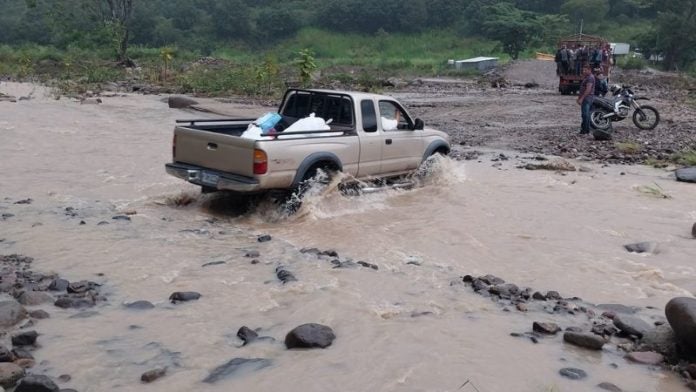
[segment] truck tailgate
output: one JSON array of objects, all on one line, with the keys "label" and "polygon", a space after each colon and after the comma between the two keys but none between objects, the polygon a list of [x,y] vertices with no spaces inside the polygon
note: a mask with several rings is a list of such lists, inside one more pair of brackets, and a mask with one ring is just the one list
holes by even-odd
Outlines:
[{"label": "truck tailgate", "polygon": [[174,161],[195,165],[225,172],[249,177],[253,177],[253,160],[255,144],[255,140],[238,137],[224,134],[193,129],[180,126],[176,126],[175,131],[176,145]]}]

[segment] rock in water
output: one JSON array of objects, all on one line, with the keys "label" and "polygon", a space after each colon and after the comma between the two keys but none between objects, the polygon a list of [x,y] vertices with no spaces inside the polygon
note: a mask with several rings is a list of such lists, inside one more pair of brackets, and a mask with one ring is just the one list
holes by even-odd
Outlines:
[{"label": "rock in water", "polygon": [[284,284],[290,282],[297,281],[296,277],[283,266],[278,266],[276,269],[276,274],[279,280]]},{"label": "rock in water", "polygon": [[166,368],[160,368],[156,369],[150,370],[141,375],[141,381],[145,383],[149,383],[154,381],[162,377],[166,374]]},{"label": "rock in water", "polygon": [[579,380],[587,377],[587,373],[584,370],[575,368],[564,368],[559,371],[560,375],[573,380]]},{"label": "rock in water", "polygon": [[25,346],[34,345],[38,337],[38,333],[32,330],[32,331],[23,332],[13,336],[11,339],[13,346]]},{"label": "rock in water", "polygon": [[25,308],[15,300],[8,300],[0,302],[0,327],[11,327],[17,324],[27,316],[27,312]]},{"label": "rock in water", "polygon": [[42,375],[29,375],[21,379],[14,392],[58,392],[59,388],[49,377]]},{"label": "rock in water", "polygon": [[602,350],[603,345],[607,342],[603,338],[594,334],[582,333],[568,331],[564,333],[564,341],[570,344],[581,347],[593,350]]},{"label": "rock in water", "polygon": [[554,323],[534,322],[533,325],[533,331],[536,332],[544,334],[553,335],[554,335],[561,331],[561,329],[558,325]]},{"label": "rock in water", "polygon": [[202,381],[206,383],[214,383],[224,378],[236,375],[242,373],[256,371],[271,365],[271,360],[260,358],[235,358],[216,368]]},{"label": "rock in water", "polygon": [[193,105],[197,105],[198,102],[190,98],[182,96],[170,96],[168,99],[168,104],[169,108],[187,108]]},{"label": "rock in water", "polygon": [[243,326],[238,330],[237,335],[244,343],[243,345],[246,345],[257,339],[258,335],[256,332],[245,326]]},{"label": "rock in water", "polygon": [[258,235],[257,241],[261,243],[271,241],[272,239],[273,238],[269,235],[260,235],[259,237]]},{"label": "rock in water", "polygon": [[54,301],[53,297],[46,293],[38,291],[25,291],[19,296],[18,301],[21,304],[27,306],[32,306],[39,305],[45,303],[53,303]]},{"label": "rock in water", "polygon": [[694,225],[692,227],[692,231],[691,231],[693,239],[694,238],[696,238],[696,223],[694,223]]},{"label": "rock in water", "polygon": [[629,353],[626,357],[627,359],[636,363],[650,365],[658,365],[664,361],[664,356],[655,352],[647,352],[633,352]]},{"label": "rock in water", "polygon": [[7,388],[10,388],[14,386],[18,380],[24,376],[24,369],[16,364],[7,362],[9,363],[0,363],[0,386]]},{"label": "rock in water", "polygon": [[608,382],[604,382],[597,385],[598,388],[611,392],[623,392],[621,388],[620,388],[614,384]]},{"label": "rock in water", "polygon": [[288,349],[297,348],[325,348],[331,345],[333,341],[336,337],[333,331],[330,327],[313,323],[309,323],[298,326],[287,334],[285,340],[285,344]]},{"label": "rock in water", "polygon": [[684,168],[676,170],[676,177],[678,181],[685,182],[696,183],[696,167],[687,167],[689,168]]},{"label": "rock in water", "polygon": [[134,302],[125,304],[124,306],[128,309],[137,310],[147,310],[152,309],[156,306],[150,302],[145,300],[139,300]]},{"label": "rock in water", "polygon": [[617,315],[613,320],[615,326],[620,330],[626,334],[630,335],[634,335],[640,338],[649,331],[653,328],[647,323],[641,319],[635,317],[624,315]]},{"label": "rock in water", "polygon": [[691,350],[690,354],[696,357],[696,299],[687,297],[677,297],[668,302],[665,309],[665,313],[668,321],[679,341],[685,344]]},{"label": "rock in water", "polygon": [[632,253],[639,253],[637,254],[646,253],[656,253],[657,248],[657,244],[653,242],[642,242],[638,243],[624,245],[624,248],[628,251]]},{"label": "rock in water", "polygon": [[196,292],[175,292],[170,295],[169,300],[173,303],[189,301],[194,300],[198,300],[201,296],[201,294]]},{"label": "rock in water", "polygon": [[9,349],[2,345],[0,345],[0,362],[12,362],[14,358],[12,353],[11,353]]}]

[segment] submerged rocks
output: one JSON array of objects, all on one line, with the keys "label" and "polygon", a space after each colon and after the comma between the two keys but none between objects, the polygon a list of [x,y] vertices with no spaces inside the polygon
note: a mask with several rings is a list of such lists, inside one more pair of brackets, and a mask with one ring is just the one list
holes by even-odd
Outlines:
[{"label": "submerged rocks", "polygon": [[285,344],[288,349],[297,348],[325,348],[331,345],[333,341],[336,337],[333,331],[330,327],[314,323],[307,323],[299,326],[295,328],[286,335]]},{"label": "submerged rocks", "polygon": [[624,247],[628,252],[641,254],[644,253],[656,253],[658,244],[654,242],[639,242],[641,243],[636,243],[624,245]]},{"label": "submerged rocks", "polygon": [[66,291],[70,283],[70,282],[64,279],[58,278],[54,279],[48,287],[49,292],[50,291],[60,291],[58,292]]},{"label": "submerged rocks", "polygon": [[692,237],[696,239],[696,223],[694,223],[694,225],[692,227],[691,234],[692,232]]},{"label": "submerged rocks", "polygon": [[651,330],[652,328],[648,323],[636,317],[625,315],[616,315],[613,320],[614,324],[619,330],[627,335],[633,335],[639,338],[642,338],[644,334]]},{"label": "submerged rocks", "polygon": [[0,327],[11,327],[17,324],[27,316],[27,311],[21,304],[14,300],[7,300],[5,301],[0,301]]},{"label": "submerged rocks", "polygon": [[52,296],[44,292],[36,291],[25,291],[17,299],[20,304],[27,306],[32,306],[39,305],[45,303],[50,303],[55,301]]},{"label": "submerged rocks", "polygon": [[533,325],[533,331],[539,333],[550,335],[554,335],[561,331],[561,329],[557,324],[553,323],[538,322],[534,322]]},{"label": "submerged rocks", "polygon": [[271,361],[263,358],[235,358],[216,368],[202,381],[205,383],[214,383],[222,379],[235,375],[239,373],[256,371],[271,365]]},{"label": "submerged rocks", "polygon": [[124,305],[127,309],[136,310],[147,310],[155,308],[155,305],[148,301],[144,300],[140,300],[133,302],[124,304]]},{"label": "submerged rocks", "polygon": [[260,243],[268,242],[272,240],[272,237],[269,235],[261,235],[257,237],[257,241]]},{"label": "submerged rocks", "polygon": [[664,356],[655,352],[648,351],[644,352],[632,352],[626,355],[626,359],[636,363],[650,365],[658,365],[664,361]]},{"label": "submerged rocks", "polygon": [[41,375],[29,375],[21,379],[14,392],[57,392],[61,389],[47,376]]},{"label": "submerged rocks", "polygon": [[682,297],[677,297],[669,301],[665,309],[665,313],[668,321],[679,341],[685,345],[691,350],[691,354],[696,356],[696,298]]},{"label": "submerged rocks", "polygon": [[602,350],[603,345],[607,342],[603,338],[594,334],[568,331],[564,333],[563,338],[565,342],[573,345],[585,348],[592,350]]},{"label": "submerged rocks", "polygon": [[14,346],[25,346],[34,345],[38,337],[38,333],[33,330],[31,331],[23,332],[16,335],[12,336],[11,341]]},{"label": "submerged rocks", "polygon": [[283,266],[278,266],[276,269],[276,275],[279,280],[284,284],[290,282],[292,282],[297,281],[296,277]]},{"label": "submerged rocks", "polygon": [[76,309],[81,309],[91,307],[95,305],[95,300],[90,297],[70,297],[66,296],[57,299],[54,304],[54,306],[65,309],[73,308]]},{"label": "submerged rocks", "polygon": [[623,392],[621,388],[612,383],[607,382],[603,382],[599,384],[598,383],[597,388],[605,390],[611,392]]},{"label": "submerged rocks", "polygon": [[243,326],[238,330],[237,335],[243,342],[243,346],[248,344],[252,342],[257,339],[258,335],[256,332],[245,326]]},{"label": "submerged rocks", "polygon": [[559,374],[564,377],[568,378],[572,380],[578,380],[583,379],[587,377],[587,373],[584,370],[575,368],[564,368],[559,370]]},{"label": "submerged rocks", "polygon": [[173,303],[190,301],[194,300],[198,300],[201,296],[201,294],[197,292],[175,292],[170,295],[169,300]]}]

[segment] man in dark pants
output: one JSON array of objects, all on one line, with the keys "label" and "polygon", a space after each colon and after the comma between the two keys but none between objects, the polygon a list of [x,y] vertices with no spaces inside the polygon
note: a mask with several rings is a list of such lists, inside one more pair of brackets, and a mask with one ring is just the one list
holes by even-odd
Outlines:
[{"label": "man in dark pants", "polygon": [[588,134],[590,130],[590,111],[594,98],[594,92],[596,80],[589,67],[585,66],[583,69],[583,74],[584,78],[581,84],[579,95],[577,102],[581,107],[582,124],[580,134]]}]

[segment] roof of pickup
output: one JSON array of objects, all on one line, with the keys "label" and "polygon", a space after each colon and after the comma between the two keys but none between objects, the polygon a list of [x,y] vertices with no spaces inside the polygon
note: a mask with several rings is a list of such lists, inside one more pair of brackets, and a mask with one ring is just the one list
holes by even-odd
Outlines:
[{"label": "roof of pickup", "polygon": [[395,100],[395,98],[390,96],[362,92],[352,91],[339,90],[319,89],[307,89],[303,91],[315,92],[319,93],[330,94],[339,94],[348,95],[352,97],[356,100],[367,99],[375,99],[380,100],[384,99],[389,100]]}]

